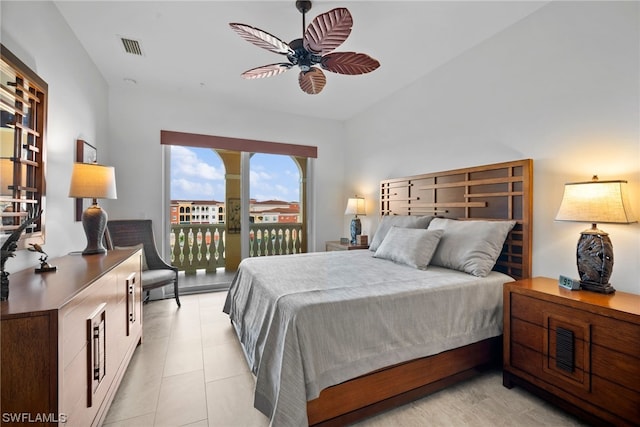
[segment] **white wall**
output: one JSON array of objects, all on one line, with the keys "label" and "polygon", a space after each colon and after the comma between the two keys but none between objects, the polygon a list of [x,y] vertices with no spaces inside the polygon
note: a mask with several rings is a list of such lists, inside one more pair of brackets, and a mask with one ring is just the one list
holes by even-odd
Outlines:
[{"label": "white wall", "polygon": [[335,121],[323,121],[273,112],[257,111],[243,108],[209,98],[201,100],[190,98],[181,99],[179,94],[162,94],[142,92],[133,88],[127,91],[112,90],[110,94],[110,134],[111,156],[116,169],[117,182],[126,184],[118,187],[118,200],[110,205],[109,218],[149,218],[153,220],[158,240],[163,236],[159,224],[167,220],[169,195],[163,193],[162,147],[160,143],[160,130],[166,130],[316,146],[318,147],[318,157],[315,161],[314,185],[315,189],[316,247],[324,248],[324,240],[335,240],[342,225],[344,209],[342,195],[339,191],[343,184],[343,124]]},{"label": "white wall", "polygon": [[[75,202],[68,195],[72,165],[75,160],[75,139],[84,139],[97,147],[99,161],[108,156],[107,122],[107,84],[54,5],[49,2],[19,2],[3,0],[0,5],[2,44],[19,58],[48,83],[49,90],[46,165],[46,193],[45,216],[46,232],[44,249],[52,258],[69,252],[85,249],[86,239],[80,222],[75,222]],[[26,251],[18,251],[15,258],[8,261],[6,267],[10,273],[26,268],[35,268],[38,264],[39,255]]]},{"label": "white wall", "polygon": [[[534,158],[534,219],[533,274],[554,277],[563,274],[577,277],[575,250],[580,231],[590,224],[554,222],[565,182],[589,180],[594,173],[602,179],[627,179],[630,184],[632,202],[636,215],[640,215],[640,91],[639,87],[640,17],[638,2],[552,2],[513,26],[453,60],[347,123],[347,158],[358,159],[359,168],[346,168],[344,192],[366,195],[371,214],[363,218],[363,233],[373,234],[377,221],[378,182],[382,179],[524,158]],[[640,293],[640,224],[627,225],[603,224],[599,227],[610,233],[615,253],[615,263],[611,282],[617,290]]]}]

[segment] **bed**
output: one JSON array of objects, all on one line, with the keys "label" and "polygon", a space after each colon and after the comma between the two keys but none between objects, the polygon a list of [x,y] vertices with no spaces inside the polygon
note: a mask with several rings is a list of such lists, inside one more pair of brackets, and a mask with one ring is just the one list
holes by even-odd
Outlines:
[{"label": "bed", "polygon": [[[531,256],[532,163],[530,159],[387,180],[380,182],[380,225],[370,250],[315,253],[244,259],[231,286],[223,311],[228,312],[256,381],[254,406],[270,418],[272,425],[343,425],[414,399],[474,375],[481,367],[500,361],[502,322],[502,285],[507,281],[531,276]],[[484,252],[492,252],[489,261]]]}]

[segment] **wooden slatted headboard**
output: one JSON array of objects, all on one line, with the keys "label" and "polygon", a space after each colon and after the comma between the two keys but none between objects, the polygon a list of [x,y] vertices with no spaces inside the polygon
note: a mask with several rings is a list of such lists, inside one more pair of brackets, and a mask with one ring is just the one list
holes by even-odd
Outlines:
[{"label": "wooden slatted headboard", "polygon": [[531,277],[533,169],[533,161],[529,159],[494,164],[385,180],[380,182],[380,215],[434,215],[454,219],[517,220],[516,225],[509,235],[494,269],[509,275],[516,279]]}]

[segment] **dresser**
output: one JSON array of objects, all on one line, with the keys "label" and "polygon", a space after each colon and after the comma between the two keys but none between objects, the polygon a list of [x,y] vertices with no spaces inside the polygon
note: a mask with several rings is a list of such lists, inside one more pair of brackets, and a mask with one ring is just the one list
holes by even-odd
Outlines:
[{"label": "dresser", "polygon": [[586,291],[572,291],[559,287],[557,279],[538,277],[504,284],[504,327],[503,384],[508,388],[519,385],[596,425],[640,425],[640,295],[619,292],[607,295]]},{"label": "dresser", "polygon": [[49,260],[50,264],[57,267],[58,271],[36,274],[32,268],[11,274],[9,300],[0,302],[1,314],[0,335],[1,353],[0,380],[1,390],[0,411],[2,425],[47,425],[96,426],[102,423],[136,347],[142,341],[141,268],[141,249],[121,249],[102,254],[86,256],[75,254]]}]

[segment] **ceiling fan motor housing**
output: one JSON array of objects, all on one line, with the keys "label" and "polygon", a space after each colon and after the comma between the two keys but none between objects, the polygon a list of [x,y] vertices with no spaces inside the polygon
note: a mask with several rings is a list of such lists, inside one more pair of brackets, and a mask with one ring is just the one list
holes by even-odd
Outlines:
[{"label": "ceiling fan motor housing", "polygon": [[306,72],[314,65],[321,63],[322,57],[306,50],[303,45],[303,39],[299,38],[292,41],[288,44],[295,53],[286,56],[293,65],[298,65],[301,70]]}]

